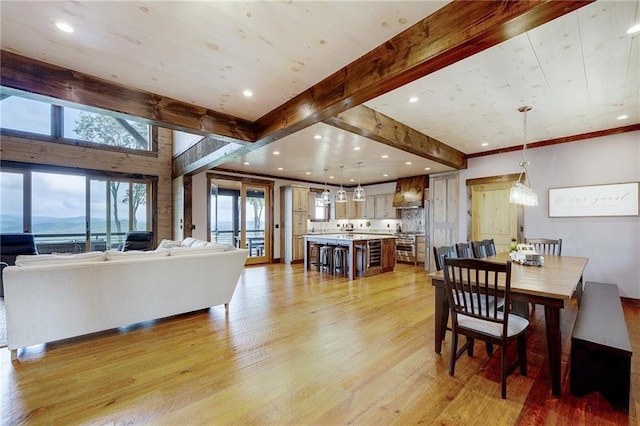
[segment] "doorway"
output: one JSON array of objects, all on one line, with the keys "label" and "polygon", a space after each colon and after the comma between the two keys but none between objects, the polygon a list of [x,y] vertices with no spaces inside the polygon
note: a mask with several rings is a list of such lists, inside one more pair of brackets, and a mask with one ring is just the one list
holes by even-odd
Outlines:
[{"label": "doorway", "polygon": [[271,206],[272,185],[270,182],[240,181],[214,176],[208,176],[209,185],[208,230],[211,241],[227,244],[246,249],[250,252],[246,264],[269,263],[271,256],[271,225],[272,221]]}]

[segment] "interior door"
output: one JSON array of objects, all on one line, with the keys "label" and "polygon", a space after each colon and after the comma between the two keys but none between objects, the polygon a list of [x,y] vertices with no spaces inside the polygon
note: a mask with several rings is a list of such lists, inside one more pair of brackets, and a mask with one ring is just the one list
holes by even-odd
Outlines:
[{"label": "interior door", "polygon": [[[458,237],[458,203],[459,197],[458,180],[458,173],[438,176],[434,177],[430,177],[429,192],[429,202],[430,208],[428,212],[431,216],[428,218],[430,239],[428,249],[431,254],[433,251],[433,247],[446,246],[450,246],[459,242]],[[430,259],[429,270],[435,271],[436,269],[433,256],[428,256]]]},{"label": "interior door", "polygon": [[517,240],[518,234],[518,206],[509,202],[509,192],[513,182],[498,182],[490,183],[471,185],[472,207],[472,240],[494,239],[497,252],[508,252],[512,240]]}]

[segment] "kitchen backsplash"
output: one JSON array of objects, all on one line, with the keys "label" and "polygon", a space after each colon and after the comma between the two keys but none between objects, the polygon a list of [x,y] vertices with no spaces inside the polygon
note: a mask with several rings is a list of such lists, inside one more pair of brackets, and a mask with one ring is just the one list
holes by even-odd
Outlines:
[{"label": "kitchen backsplash", "polygon": [[412,208],[410,209],[401,209],[401,220],[402,232],[420,233],[424,233],[425,228],[425,223],[424,214],[425,210],[422,208]]},{"label": "kitchen backsplash", "polygon": [[401,220],[397,219],[354,219],[348,220],[331,220],[327,222],[308,222],[308,233],[328,233],[345,232],[353,226],[352,232],[375,233],[390,233],[392,234],[396,232],[396,225],[401,224]]}]

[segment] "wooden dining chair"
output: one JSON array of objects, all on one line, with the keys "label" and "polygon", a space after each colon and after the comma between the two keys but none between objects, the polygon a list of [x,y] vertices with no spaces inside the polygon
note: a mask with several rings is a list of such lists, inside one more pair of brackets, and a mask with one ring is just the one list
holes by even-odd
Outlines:
[{"label": "wooden dining chair", "polygon": [[489,256],[494,256],[496,255],[496,251],[494,239],[486,239],[482,241],[482,242],[485,248],[486,255]]},{"label": "wooden dining chair", "polygon": [[[449,375],[454,376],[456,361],[466,350],[469,356],[473,356],[474,339],[480,339],[491,345],[501,345],[501,397],[506,399],[506,378],[519,366],[521,375],[527,376],[526,330],[529,322],[523,318],[499,309],[499,305],[491,302],[503,297],[504,307],[509,306],[510,300],[511,272],[511,262],[499,263],[477,259],[453,259],[445,257],[443,270],[445,286],[452,317],[452,339],[449,369]],[[517,339],[518,357],[511,365],[507,365],[507,346],[512,339]],[[466,343],[458,350],[458,335],[466,335]]]},{"label": "wooden dining chair", "polygon": [[562,244],[562,239],[533,238],[525,238],[525,243],[533,245],[537,252],[540,254],[554,255],[561,256]]},{"label": "wooden dining chair", "polygon": [[457,242],[456,247],[457,258],[472,258],[474,257],[470,243],[458,243]]},{"label": "wooden dining chair", "polygon": [[487,257],[487,254],[485,246],[483,241],[472,241],[471,244],[472,251],[473,255],[473,257],[479,259],[483,259]]},{"label": "wooden dining chair", "polygon": [[457,258],[456,249],[455,251],[455,246],[445,246],[437,247],[433,246],[434,255],[434,259],[437,271],[443,270],[443,261],[444,256],[451,258]]}]

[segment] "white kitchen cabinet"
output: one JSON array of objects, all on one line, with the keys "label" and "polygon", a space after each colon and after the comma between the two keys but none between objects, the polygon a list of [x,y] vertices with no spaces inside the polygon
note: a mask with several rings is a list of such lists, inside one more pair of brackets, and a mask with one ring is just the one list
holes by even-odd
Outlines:
[{"label": "white kitchen cabinet", "polygon": [[396,219],[396,210],[393,206],[393,194],[386,194],[384,195],[376,195],[374,198],[374,212],[375,218],[380,219]]}]

